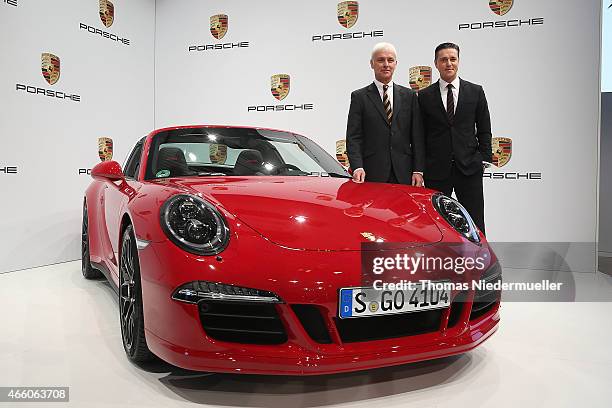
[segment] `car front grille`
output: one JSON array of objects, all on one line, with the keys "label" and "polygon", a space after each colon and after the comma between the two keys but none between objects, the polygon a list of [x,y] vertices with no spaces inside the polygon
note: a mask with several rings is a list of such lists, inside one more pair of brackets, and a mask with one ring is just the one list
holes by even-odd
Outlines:
[{"label": "car front grille", "polygon": [[436,309],[427,311],[397,314],[386,316],[380,316],[343,319],[335,318],[335,324],[342,341],[346,343],[367,341],[387,339],[435,332],[440,329],[442,315],[445,309]]},{"label": "car front grille", "polygon": [[275,305],[249,302],[207,300],[198,302],[199,314],[202,326],[208,336],[214,339],[222,341],[249,344],[281,344],[287,342],[287,335],[283,324],[279,316]]},{"label": "car front grille", "polygon": [[[497,304],[500,299],[501,291],[497,290],[489,290],[485,288],[475,290],[474,299],[470,316],[470,320],[476,319],[484,315],[493,309]],[[481,278],[488,283],[496,283],[502,280],[501,270],[496,263],[496,268],[492,268]]]}]

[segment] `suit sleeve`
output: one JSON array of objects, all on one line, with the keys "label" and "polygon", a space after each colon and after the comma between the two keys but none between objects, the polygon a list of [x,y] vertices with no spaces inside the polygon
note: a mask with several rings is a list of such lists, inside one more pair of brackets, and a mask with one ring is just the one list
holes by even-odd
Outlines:
[{"label": "suit sleeve", "polygon": [[479,144],[479,150],[482,156],[483,161],[490,162],[492,161],[492,144],[491,139],[492,139],[490,115],[486,98],[482,86],[480,90],[477,108],[476,121],[476,128],[477,132],[476,134]]},{"label": "suit sleeve", "polygon": [[363,107],[359,96],[354,91],[351,95],[351,100],[347,123],[346,142],[347,150],[350,166],[353,169],[363,168],[363,156],[362,158],[363,138],[362,115]]},{"label": "suit sleeve", "polygon": [[412,119],[411,138],[413,161],[413,172],[424,172],[425,168],[425,149],[424,130],[422,118],[417,94],[414,94],[412,101],[411,111]]}]

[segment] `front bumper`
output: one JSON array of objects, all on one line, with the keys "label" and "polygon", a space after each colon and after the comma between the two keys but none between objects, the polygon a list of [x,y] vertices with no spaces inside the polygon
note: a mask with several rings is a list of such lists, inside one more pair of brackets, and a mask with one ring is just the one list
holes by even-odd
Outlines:
[{"label": "front bumper", "polygon": [[199,371],[275,375],[322,375],[371,369],[445,357],[467,352],[475,348],[490,337],[497,330],[499,319],[498,311],[472,325],[463,334],[454,337],[440,338],[430,343],[424,338],[419,339],[411,337],[399,339],[369,342],[369,348],[337,347],[338,355],[310,351],[295,344],[283,346],[266,346],[276,348],[274,353],[259,347],[250,346],[242,347],[231,346],[224,351],[208,351],[200,349],[190,349],[166,341],[147,331],[146,336],[149,347],[157,356],[174,365],[187,369]]},{"label": "front bumper", "polygon": [[[338,373],[370,369],[444,357],[463,353],[476,347],[492,335],[499,325],[499,298],[485,309],[475,315],[472,311],[476,294],[472,291],[453,293],[453,300],[463,296],[460,306],[440,310],[432,326],[427,329],[397,337],[376,339],[376,333],[372,333],[371,339],[346,341],[347,337],[341,331],[337,319],[338,288],[356,286],[359,278],[360,257],[358,252],[330,253],[289,251],[269,243],[261,244],[261,237],[252,237],[241,235],[242,250],[230,247],[223,254],[223,260],[219,261],[213,257],[199,258],[183,252],[168,242],[153,243],[139,253],[141,268],[146,340],[151,351],[169,363],[190,370],[215,372],[288,375],[309,375]],[[285,303],[273,305],[286,337],[276,344],[249,344],[222,340],[204,328],[199,305],[175,301],[171,297],[176,288],[185,283],[200,280],[213,281],[259,289],[265,283],[265,288],[279,295]],[[324,341],[305,328],[304,319],[296,313],[295,305],[306,305],[317,309],[322,317],[324,328],[330,336]],[[258,248],[245,259],[245,248]],[[252,269],[259,263],[266,266],[257,268],[257,274]],[[249,237],[254,240],[249,246]]]}]

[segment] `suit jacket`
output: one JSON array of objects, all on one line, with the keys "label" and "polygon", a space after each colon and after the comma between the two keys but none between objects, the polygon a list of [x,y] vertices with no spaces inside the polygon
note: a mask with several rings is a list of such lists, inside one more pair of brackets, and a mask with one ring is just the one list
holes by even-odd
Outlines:
[{"label": "suit jacket", "polygon": [[482,170],[482,161],[491,162],[492,158],[491,137],[491,125],[487,101],[482,86],[460,79],[459,94],[453,124],[449,122],[442,100],[438,81],[419,92],[419,103],[425,131],[425,153],[426,157],[425,178],[433,180],[442,180],[450,177],[452,160],[455,161],[456,168],[465,175],[473,175]]},{"label": "suit jacket", "polygon": [[347,143],[347,154],[352,169],[364,168],[366,175],[366,181],[381,182],[387,182],[392,168],[399,182],[405,184],[411,184],[412,175],[414,171],[424,172],[424,136],[421,118],[416,94],[411,90],[394,83],[393,88],[393,113],[391,126],[388,124],[381,97],[375,83],[371,84],[352,93],[347,125],[346,139]]}]

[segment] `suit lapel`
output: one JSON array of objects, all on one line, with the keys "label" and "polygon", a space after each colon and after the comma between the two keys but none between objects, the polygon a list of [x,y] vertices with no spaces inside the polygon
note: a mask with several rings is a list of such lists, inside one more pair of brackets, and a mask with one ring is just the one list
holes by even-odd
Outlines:
[{"label": "suit lapel", "polygon": [[392,119],[392,124],[396,123],[398,115],[395,113],[399,113],[401,108],[402,98],[402,94],[401,90],[397,84],[394,84],[393,89],[393,104],[392,108],[393,112]]},{"label": "suit lapel", "polygon": [[384,121],[388,126],[388,124],[381,97],[375,84],[373,82],[368,88],[368,96],[380,114]]}]

